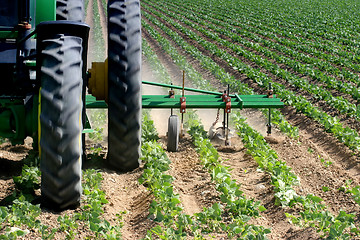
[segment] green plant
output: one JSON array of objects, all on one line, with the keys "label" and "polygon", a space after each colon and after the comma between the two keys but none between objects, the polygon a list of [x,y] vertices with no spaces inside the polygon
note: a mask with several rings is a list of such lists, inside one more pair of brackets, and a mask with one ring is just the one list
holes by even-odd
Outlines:
[{"label": "green plant", "polygon": [[78,227],[78,225],[75,220],[68,215],[63,215],[65,216],[59,216],[57,219],[57,220],[59,224],[58,230],[61,231],[63,231],[66,235],[66,239],[75,239],[75,237],[77,233],[76,231]]},{"label": "green plant", "polygon": [[360,186],[356,186],[356,187],[351,188],[353,189],[349,189],[345,192],[350,193],[351,193],[356,203],[360,205]]},{"label": "green plant", "polygon": [[18,191],[19,191],[24,194],[33,194],[35,190],[40,188],[40,177],[41,173],[39,169],[36,167],[29,167],[26,165],[24,165],[20,176],[15,176],[14,175],[13,180]]},{"label": "green plant", "polygon": [[331,161],[327,161],[322,158],[320,160],[321,162],[326,168],[333,164]]},{"label": "green plant", "polygon": [[156,141],[159,139],[158,134],[155,127],[154,128],[153,122],[150,118],[150,115],[148,111],[143,111],[142,118],[143,116],[142,123],[142,142],[151,141]]},{"label": "green plant", "polygon": [[106,124],[107,120],[107,111],[103,109],[89,109],[87,110],[89,118],[89,119],[92,125],[95,125],[95,127],[99,127],[99,128]]},{"label": "green plant", "polygon": [[102,135],[103,133],[103,128],[97,127],[96,127],[93,132],[90,132],[89,134],[89,138],[94,141],[99,142],[97,141],[102,141],[103,139]]},{"label": "green plant", "polygon": [[91,150],[93,154],[92,157],[96,156],[94,157],[96,157],[100,156],[103,149],[100,147],[91,147],[90,150]]},{"label": "green plant", "polygon": [[27,201],[26,200],[24,196],[20,196],[18,199],[14,200],[14,204],[10,207],[10,213],[7,219],[9,225],[12,226],[26,226],[30,228],[39,228],[41,224],[39,219],[35,219],[40,215],[41,211],[39,205],[33,205]]}]

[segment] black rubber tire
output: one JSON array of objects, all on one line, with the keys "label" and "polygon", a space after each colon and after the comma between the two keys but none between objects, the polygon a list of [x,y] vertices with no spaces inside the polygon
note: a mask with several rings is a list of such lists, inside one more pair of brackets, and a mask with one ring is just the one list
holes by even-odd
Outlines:
[{"label": "black rubber tire", "polygon": [[178,150],[179,137],[180,133],[179,119],[177,115],[171,115],[168,120],[168,131],[167,138],[168,136],[167,147],[167,151],[173,152],[177,152]]},{"label": "black rubber tire", "polygon": [[109,0],[108,5],[108,104],[108,140],[109,144],[108,151],[108,161],[112,168],[122,171],[131,171],[139,166],[141,138],[141,37],[140,2],[137,0]]},{"label": "black rubber tire", "polygon": [[40,152],[41,184],[42,206],[48,208],[59,211],[65,209],[79,207],[82,190],[81,185],[82,149],[82,112],[83,108],[82,95],[83,88],[82,69],[82,38],[58,34],[51,39],[43,40],[44,47],[41,50],[41,83],[40,98],[41,100],[39,125],[40,133]]},{"label": "black rubber tire", "polygon": [[80,22],[84,22],[85,13],[84,2],[83,0],[57,0],[56,3],[56,19],[59,20],[66,20]]},{"label": "black rubber tire", "polygon": [[[84,0],[56,0],[56,19],[59,20],[66,20],[78,22],[84,22],[85,20],[85,11]],[[83,159],[86,159],[86,150],[85,139],[85,135],[84,133],[82,137],[83,151]],[[83,96],[83,120],[85,120],[86,109],[85,106],[85,93]],[[84,76],[87,69],[86,68],[86,64],[84,61]],[[84,84],[83,87],[83,92],[86,93],[86,84]],[[83,121],[83,126],[85,125],[85,121]]]}]

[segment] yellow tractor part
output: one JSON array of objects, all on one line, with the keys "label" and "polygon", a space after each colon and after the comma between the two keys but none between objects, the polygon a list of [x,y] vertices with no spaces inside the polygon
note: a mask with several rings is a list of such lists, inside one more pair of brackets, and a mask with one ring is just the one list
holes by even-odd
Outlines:
[{"label": "yellow tractor part", "polygon": [[92,66],[89,70],[90,76],[88,84],[89,93],[93,95],[98,100],[105,100],[108,104],[108,59],[106,59],[105,62],[92,62]]}]

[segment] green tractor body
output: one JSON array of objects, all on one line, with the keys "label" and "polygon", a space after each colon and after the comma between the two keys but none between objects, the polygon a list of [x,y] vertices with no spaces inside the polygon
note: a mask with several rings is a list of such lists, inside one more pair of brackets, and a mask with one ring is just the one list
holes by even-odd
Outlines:
[{"label": "green tractor body", "polygon": [[[0,90],[0,123],[3,123],[0,129],[0,136],[8,138],[15,144],[21,144],[27,136],[37,137],[38,129],[38,94],[41,83],[36,77],[37,65],[39,54],[37,50],[37,39],[46,37],[47,32],[52,35],[44,26],[40,32],[36,26],[50,25],[56,23],[56,0],[7,0],[0,7],[0,70],[3,84]],[[72,32],[77,35],[76,31],[68,31],[74,29],[73,25],[78,25],[78,23],[68,23],[64,24],[63,29],[54,29],[58,33]],[[87,41],[86,25],[82,37]],[[48,28],[53,30],[53,27]]]},{"label": "green tractor body", "polygon": [[[33,147],[39,151],[41,161],[42,181],[42,205],[57,210],[73,207],[80,203],[81,189],[82,137],[84,107],[83,101],[86,76],[86,60],[89,26],[81,22],[81,15],[72,12],[78,10],[83,11],[82,0],[71,1],[39,0],[5,0],[0,7],[0,67],[2,86],[0,90],[0,137],[8,138],[13,144],[22,144],[27,136],[33,137]],[[80,16],[72,19],[71,14]],[[72,7],[77,3],[79,7]]]}]

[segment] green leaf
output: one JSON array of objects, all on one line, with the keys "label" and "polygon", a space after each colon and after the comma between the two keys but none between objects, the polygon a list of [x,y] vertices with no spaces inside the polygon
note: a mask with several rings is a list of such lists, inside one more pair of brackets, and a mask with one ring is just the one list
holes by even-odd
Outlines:
[{"label": "green leaf", "polygon": [[259,207],[259,211],[262,212],[263,212],[267,210],[264,206],[260,205]]}]

